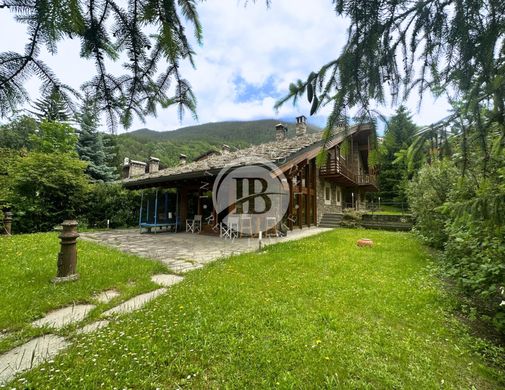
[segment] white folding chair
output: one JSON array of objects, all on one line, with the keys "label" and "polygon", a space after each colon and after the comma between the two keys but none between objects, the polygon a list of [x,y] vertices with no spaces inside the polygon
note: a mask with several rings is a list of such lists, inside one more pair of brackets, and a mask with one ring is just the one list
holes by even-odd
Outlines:
[{"label": "white folding chair", "polygon": [[195,215],[194,219],[190,219],[186,220],[186,232],[196,233],[200,233],[202,229],[202,215]]},{"label": "white folding chair", "polygon": [[222,238],[229,239],[233,239],[238,237],[239,225],[239,218],[235,216],[232,216],[227,218],[227,222],[225,223],[221,223],[220,226],[220,237]]}]

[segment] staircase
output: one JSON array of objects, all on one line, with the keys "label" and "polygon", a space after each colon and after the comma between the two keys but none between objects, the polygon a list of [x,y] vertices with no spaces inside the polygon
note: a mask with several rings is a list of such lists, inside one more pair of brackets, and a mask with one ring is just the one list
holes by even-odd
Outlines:
[{"label": "staircase", "polygon": [[318,226],[321,227],[330,228],[334,228],[339,227],[343,217],[344,216],[340,213],[324,213]]}]

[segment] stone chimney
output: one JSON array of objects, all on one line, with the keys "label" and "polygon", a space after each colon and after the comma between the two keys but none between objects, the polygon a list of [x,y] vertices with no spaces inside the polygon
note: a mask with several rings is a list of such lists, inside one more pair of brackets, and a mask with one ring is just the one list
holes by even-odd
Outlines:
[{"label": "stone chimney", "polygon": [[149,173],[158,172],[159,170],[159,166],[160,160],[157,158],[151,156],[148,161],[148,171]]},{"label": "stone chimney", "polygon": [[147,164],[144,162],[132,160],[128,158],[125,158],[124,161],[123,165],[122,174],[123,178],[129,178],[142,175],[146,172],[146,168]]},{"label": "stone chimney", "polygon": [[180,154],[179,157],[179,165],[185,165],[187,162],[187,156],[184,154]]},{"label": "stone chimney", "polygon": [[275,126],[276,133],[275,131],[275,133],[276,141],[280,141],[286,138],[287,134],[287,130],[289,130],[282,124],[280,123]]},{"label": "stone chimney", "polygon": [[346,124],[345,120],[341,119],[339,120],[338,120],[335,126],[333,133],[336,134],[340,133],[341,132],[345,131],[346,125]]},{"label": "stone chimney", "polygon": [[306,120],[307,118],[303,115],[296,117],[296,126],[295,128],[296,132],[296,136],[304,136],[307,132],[307,127]]},{"label": "stone chimney", "polygon": [[231,147],[225,144],[223,144],[222,147],[222,154],[226,154],[230,152],[231,149],[229,148]]}]

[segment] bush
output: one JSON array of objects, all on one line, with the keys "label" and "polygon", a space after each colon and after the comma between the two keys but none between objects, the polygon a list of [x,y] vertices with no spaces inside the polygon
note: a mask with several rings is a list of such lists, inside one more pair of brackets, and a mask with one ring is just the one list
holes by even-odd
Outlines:
[{"label": "bush", "polygon": [[9,170],[9,184],[12,190],[9,201],[14,213],[13,228],[14,232],[32,232],[49,231],[55,226],[60,224],[63,220],[76,217],[82,207],[88,187],[88,179],[84,172],[86,164],[78,159],[75,154],[67,153],[52,153],[30,152],[24,157],[17,159]]},{"label": "bush", "polygon": [[134,226],[138,224],[138,220],[140,200],[140,196],[139,192],[124,189],[120,184],[112,183],[98,183],[90,185],[90,190],[86,199],[85,207],[82,212],[80,217],[82,225],[86,224],[90,227],[95,227],[102,228],[107,226],[107,220],[110,220],[110,228],[119,228],[123,227]]},{"label": "bush", "polygon": [[502,199],[505,199],[505,186],[495,185],[484,179],[479,181],[462,178],[451,162],[443,161],[422,168],[415,179],[410,183],[408,194],[413,214],[416,219],[416,232],[434,248],[444,249],[442,266],[445,274],[453,279],[465,294],[472,299],[483,319],[491,319],[493,324],[500,332],[505,333],[505,306],[500,304],[504,300],[505,278],[505,227],[502,220],[497,220],[504,216]]},{"label": "bush", "polygon": [[355,228],[359,227],[361,223],[362,217],[365,212],[363,211],[359,211],[352,208],[348,208],[343,210],[343,214],[341,223],[340,224],[342,227]]},{"label": "bush", "polygon": [[438,249],[442,249],[447,238],[445,227],[448,217],[441,209],[448,198],[450,192],[454,187],[458,177],[461,177],[456,167],[449,161],[437,161],[431,165],[427,165],[422,168],[411,182],[407,190],[408,198],[411,210],[416,222],[415,228],[419,235],[430,245]]}]

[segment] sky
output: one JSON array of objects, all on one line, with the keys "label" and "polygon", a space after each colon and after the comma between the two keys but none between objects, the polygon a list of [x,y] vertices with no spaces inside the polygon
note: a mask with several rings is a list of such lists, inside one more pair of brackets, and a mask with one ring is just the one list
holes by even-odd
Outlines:
[{"label": "sky", "polygon": [[[244,0],[209,0],[199,4],[198,9],[204,36],[203,44],[194,46],[196,53],[194,70],[188,63],[181,67],[183,75],[190,83],[196,96],[198,121],[188,114],[180,122],[175,107],[159,110],[157,117],[147,117],[145,123],[135,120],[130,130],[146,127],[158,131],[172,130],[181,127],[210,122],[275,118],[281,120],[292,120],[299,115],[307,115],[309,123],[323,127],[330,108],[322,108],[315,117],[309,117],[310,106],[304,97],[296,107],[289,102],[277,112],[273,108],[275,102],[287,93],[289,84],[299,79],[305,79],[309,73],[338,56],[345,44],[348,20],[335,16],[331,0],[273,0],[269,9],[264,1],[248,2],[247,7]],[[95,73],[94,63],[79,58],[79,42],[66,40],[61,42],[56,56],[43,51],[41,57],[55,72],[61,81],[77,89]],[[417,94],[412,93],[405,105],[409,108],[416,123],[422,125],[433,123],[446,116],[450,105],[442,98],[435,100],[429,95],[424,95],[421,108]],[[0,10],[0,51],[12,50],[22,52],[26,41],[26,27],[14,21],[13,16],[5,8]],[[25,84],[31,96],[37,98],[39,83],[34,77]],[[379,111],[387,116],[392,114],[396,107],[379,107]],[[120,64],[114,64],[114,69],[121,70]]]}]

